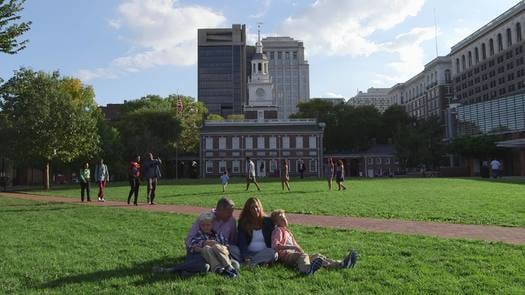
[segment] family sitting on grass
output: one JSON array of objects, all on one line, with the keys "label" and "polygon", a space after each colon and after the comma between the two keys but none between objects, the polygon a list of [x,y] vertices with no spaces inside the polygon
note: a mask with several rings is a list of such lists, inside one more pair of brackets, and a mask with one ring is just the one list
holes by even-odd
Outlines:
[{"label": "family sitting on grass", "polygon": [[318,254],[306,254],[296,241],[288,226],[288,220],[283,210],[277,210],[271,213],[271,218],[265,215],[261,202],[255,197],[251,197],[246,202],[242,210],[237,227],[235,218],[233,217],[234,205],[232,200],[225,198],[219,200],[215,209],[200,215],[192,226],[185,241],[187,254],[183,263],[167,268],[157,266],[153,267],[153,272],[176,273],[185,276],[201,273],[213,272],[228,278],[238,277],[241,264],[245,266],[269,265],[277,261],[291,267],[295,267],[301,274],[312,275],[322,267],[331,269],[346,268],[352,268],[357,262],[357,251],[351,250],[342,261],[333,260]]}]

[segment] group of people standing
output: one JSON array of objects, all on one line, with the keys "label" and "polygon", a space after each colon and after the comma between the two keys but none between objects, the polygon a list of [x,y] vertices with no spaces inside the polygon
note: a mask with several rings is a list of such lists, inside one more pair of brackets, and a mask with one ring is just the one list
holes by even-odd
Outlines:
[{"label": "group of people standing", "polygon": [[[108,168],[103,159],[100,159],[98,164],[95,166],[94,175],[94,179],[98,186],[98,201],[103,202],[105,201],[105,188],[109,181],[109,172]],[[89,167],[89,163],[85,162],[83,167],[80,171],[79,176],[79,180],[81,188],[81,202],[84,202],[85,196],[87,197],[87,201],[91,203],[90,192],[91,172]]]},{"label": "group of people standing", "polygon": [[338,188],[338,190],[345,190],[347,189],[345,185],[344,184],[345,172],[344,165],[342,160],[337,160],[336,164],[334,166],[334,161],[331,157],[327,159],[327,164],[325,170],[325,175],[327,179],[328,183],[328,190],[332,190],[333,179],[335,178]]},{"label": "group of people standing", "polygon": [[308,255],[298,244],[288,226],[288,221],[284,210],[277,210],[267,216],[259,199],[251,196],[245,203],[241,212],[237,226],[233,215],[234,205],[233,201],[227,198],[221,198],[214,209],[210,212],[202,213],[193,224],[185,240],[186,256],[183,263],[168,268],[155,266],[152,271],[157,272],[177,273],[183,275],[189,275],[198,273],[213,272],[231,278],[238,277],[241,265],[248,266],[266,265],[278,262],[296,268],[301,274],[312,275],[322,267],[334,269],[349,268],[353,267],[357,261],[357,252],[352,250],[341,260],[333,260],[319,254]]},{"label": "group of people standing", "polygon": [[[138,206],[138,196],[141,179],[144,179],[147,183],[147,189],[146,202],[151,205],[155,204],[156,189],[158,180],[161,176],[161,172],[160,168],[162,161],[158,157],[154,158],[153,154],[149,152],[147,160],[141,161],[141,157],[138,155],[131,161],[128,170],[128,174],[130,189],[127,202],[129,205],[133,196],[133,204]],[[109,170],[103,159],[101,158],[94,171],[94,179],[97,184],[99,189],[98,196],[98,201],[103,202],[105,201],[105,189],[110,179],[109,174]],[[85,163],[79,173],[79,180],[81,188],[81,200],[83,203],[86,195],[88,200],[86,201],[91,202],[90,193],[91,171],[88,163]]]}]

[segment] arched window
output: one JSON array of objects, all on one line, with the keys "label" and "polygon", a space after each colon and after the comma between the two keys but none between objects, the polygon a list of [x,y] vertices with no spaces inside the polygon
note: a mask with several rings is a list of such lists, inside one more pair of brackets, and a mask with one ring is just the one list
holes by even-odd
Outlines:
[{"label": "arched window", "polygon": [[501,33],[499,33],[498,36],[498,52],[499,54],[502,50],[503,52],[503,41]]},{"label": "arched window", "polygon": [[482,60],[485,60],[486,58],[486,47],[485,43],[482,43]]},{"label": "arched window", "polygon": [[512,33],[510,28],[507,28],[507,48],[511,47],[512,45]]},{"label": "arched window", "polygon": [[516,25],[516,42],[521,42],[522,40],[521,24],[518,22]]},{"label": "arched window", "polygon": [[456,72],[459,73],[460,71],[460,62],[458,57],[456,60]]},{"label": "arched window", "polygon": [[478,64],[479,62],[479,52],[478,47],[475,47],[475,64]]},{"label": "arched window", "polygon": [[494,46],[494,42],[492,38],[489,41],[489,52],[491,57],[494,56],[494,51],[495,53]]},{"label": "arched window", "polygon": [[468,66],[471,67],[472,65],[472,54],[470,50],[468,53]]},{"label": "arched window", "polygon": [[465,55],[462,55],[462,61],[461,59],[462,65],[462,71],[465,71],[466,69],[466,62]]},{"label": "arched window", "polygon": [[262,63],[258,63],[258,72],[262,72]]}]

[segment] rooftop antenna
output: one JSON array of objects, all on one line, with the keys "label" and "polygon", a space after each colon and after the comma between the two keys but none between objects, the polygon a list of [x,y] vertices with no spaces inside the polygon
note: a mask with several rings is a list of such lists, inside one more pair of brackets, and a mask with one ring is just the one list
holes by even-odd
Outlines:
[{"label": "rooftop antenna", "polygon": [[437,25],[436,13],[436,9],[434,7],[433,12],[434,19],[435,31],[435,43],[436,57],[438,57],[439,56],[438,51],[438,40],[437,36],[438,32]]}]

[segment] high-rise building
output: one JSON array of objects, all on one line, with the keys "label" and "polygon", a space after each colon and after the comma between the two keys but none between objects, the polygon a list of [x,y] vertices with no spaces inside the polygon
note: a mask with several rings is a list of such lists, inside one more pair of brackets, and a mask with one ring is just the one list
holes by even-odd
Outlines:
[{"label": "high-rise building", "polygon": [[262,40],[264,51],[269,61],[269,73],[272,77],[273,82],[275,89],[276,100],[279,111],[279,118],[286,119],[291,115],[298,111],[297,104],[310,98],[309,83],[309,66],[304,56],[304,49],[303,42],[295,40],[289,37],[267,37]]},{"label": "high-rise building", "polygon": [[209,113],[214,113],[222,116],[226,116],[233,113],[238,114],[242,113],[242,108],[247,100],[247,73],[246,32],[245,25],[235,24],[230,28],[198,29],[198,100],[204,103],[208,109]]},{"label": "high-rise building", "polygon": [[392,105],[392,101],[387,95],[391,88],[369,88],[367,92],[359,91],[357,95],[349,99],[347,102],[348,105],[359,106],[373,106],[377,108],[381,113],[385,111],[388,107]]}]

